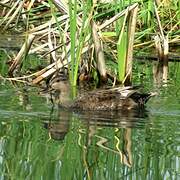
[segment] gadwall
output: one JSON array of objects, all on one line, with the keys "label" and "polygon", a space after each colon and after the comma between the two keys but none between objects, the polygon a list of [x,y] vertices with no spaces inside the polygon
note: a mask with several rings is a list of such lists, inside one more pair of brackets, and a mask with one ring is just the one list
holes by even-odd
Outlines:
[{"label": "gadwall", "polygon": [[83,93],[79,95],[73,100],[70,98],[69,93],[70,89],[69,82],[67,81],[59,81],[61,82],[56,82],[51,85],[51,89],[58,91],[59,91],[59,94],[56,93],[56,98],[61,106],[65,108],[70,108],[80,110],[126,110],[139,109],[143,109],[148,100],[153,96],[157,94],[155,93],[140,93],[138,87],[126,86],[128,87],[119,87],[104,89],[98,89],[84,93]]}]

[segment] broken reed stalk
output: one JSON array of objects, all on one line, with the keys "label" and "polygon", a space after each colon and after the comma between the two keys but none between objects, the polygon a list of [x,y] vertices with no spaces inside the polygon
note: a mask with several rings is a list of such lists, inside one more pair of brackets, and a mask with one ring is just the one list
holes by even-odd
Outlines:
[{"label": "broken reed stalk", "polygon": [[4,4],[6,3],[0,2],[0,6],[2,6],[6,8],[9,8],[10,10],[11,6]]},{"label": "broken reed stalk", "polygon": [[1,27],[2,25],[3,23],[4,25],[4,21],[5,23],[8,19],[10,15],[14,10],[19,3],[21,1],[19,0],[17,2],[13,4],[12,8],[11,8],[3,19],[0,24]]},{"label": "broken reed stalk", "polygon": [[[63,51],[62,58],[56,62],[53,63],[49,65],[43,69],[39,71],[35,74],[33,74],[37,77],[34,79],[33,79],[32,83],[34,84],[38,84],[40,82],[44,79],[56,72],[57,70],[68,65],[68,61],[69,60],[65,59],[66,55]],[[82,50],[82,54],[88,51],[88,47],[84,47]],[[68,49],[68,53],[70,49],[70,43],[67,48]]]},{"label": "broken reed stalk", "polygon": [[69,13],[68,10],[68,3],[67,5],[66,1],[52,0],[53,3],[57,8],[60,12],[68,14]]},{"label": "broken reed stalk", "polygon": [[106,81],[107,79],[106,68],[104,54],[103,50],[103,46],[97,31],[97,27],[94,21],[92,19],[91,24],[92,30],[92,34],[95,50],[97,62],[97,68],[103,81]]},{"label": "broken reed stalk", "polygon": [[155,43],[155,48],[157,52],[158,56],[158,60],[156,67],[153,72],[155,77],[154,76],[155,82],[155,83],[160,84],[161,81],[163,80],[164,83],[167,83],[168,71],[168,52],[169,54],[168,48],[169,50],[168,38],[166,37],[162,41],[162,36],[160,35],[156,35],[154,39]]},{"label": "broken reed stalk", "polygon": [[123,23],[120,25],[122,26],[121,29],[119,36],[119,38],[117,44],[117,53],[118,69],[118,78],[121,83],[125,80],[126,70],[126,62],[127,46],[127,32],[125,30],[125,26],[128,14],[128,11],[126,11],[126,13],[124,17]]},{"label": "broken reed stalk", "polygon": [[[159,30],[160,30],[160,34],[155,37],[155,47],[158,53],[158,56],[159,60],[157,65],[157,69],[155,73],[155,75],[160,76],[162,76],[162,79],[164,83],[167,83],[168,73],[168,59],[169,47],[168,36],[165,37],[162,26],[161,24],[159,15],[157,9],[156,5],[154,2],[155,13],[158,24]],[[161,74],[163,75],[160,75]]]},{"label": "broken reed stalk", "polygon": [[63,15],[57,18],[57,22],[56,19],[52,19],[47,22],[32,29],[28,31],[28,33],[42,35],[40,34],[45,34],[43,33],[48,32],[48,29],[50,22],[52,26],[53,25],[58,22],[58,23],[62,23],[63,21],[67,21],[69,17],[66,13],[65,15]]},{"label": "broken reed stalk", "polygon": [[[6,30],[11,22],[15,19],[16,19],[18,14],[22,8],[24,3],[24,0],[20,2],[17,8],[15,6],[16,9],[14,13],[10,16],[10,18],[4,27],[3,30]],[[9,13],[9,15],[10,15],[10,14]]]},{"label": "broken reed stalk", "polygon": [[102,29],[106,27],[117,20],[121,17],[125,15],[127,12],[128,11],[130,11],[135,8],[138,4],[139,3],[134,3],[134,4],[130,6],[116,15],[110,19],[105,21],[104,23],[99,26],[99,29]]},{"label": "broken reed stalk", "polygon": [[[55,45],[56,48],[56,41],[55,36],[53,31],[51,31],[51,27],[52,29],[51,24],[50,22],[49,26],[48,37],[48,46],[51,52],[50,55],[53,60],[53,62],[56,62],[57,60],[56,51],[53,51]],[[51,38],[55,39],[54,40],[54,45],[53,43]]]},{"label": "broken reed stalk", "polygon": [[[123,84],[127,85],[131,85],[132,73],[132,65],[133,51],[134,37],[136,25],[136,21],[138,9],[138,4],[136,4],[132,10],[132,7],[130,11],[127,10],[125,14],[124,19],[120,33],[119,38],[117,45],[118,63],[118,69],[119,81]],[[128,22],[128,32],[126,31],[125,26],[126,22]]]},{"label": "broken reed stalk", "polygon": [[[61,58],[61,60],[59,60],[55,63],[50,64],[50,65],[43,69],[38,72],[37,71],[36,77],[32,82],[33,84],[37,84],[38,83],[52,74],[64,66],[63,64],[68,64],[67,61],[67,59],[65,59],[65,55],[62,55]],[[115,21],[124,15],[129,11],[136,7],[139,4],[137,3],[134,4],[130,6],[126,9],[119,13],[115,16],[109,20],[106,21],[101,25],[96,28],[99,30],[101,30]],[[45,24],[35,28],[29,32],[35,34],[39,33],[36,31],[42,30],[47,27],[48,27],[48,23]],[[58,18],[58,22],[63,21],[69,18],[67,14]],[[85,48],[83,48],[82,53],[86,52],[88,50],[85,46]],[[86,36],[85,42],[89,40],[90,39],[89,35],[87,38]],[[54,23],[55,23],[55,21],[51,22]],[[63,63],[62,62],[63,60]]]},{"label": "broken reed stalk", "polygon": [[163,43],[163,48],[164,46],[163,51],[163,79],[164,83],[167,83],[168,73],[168,62],[169,60],[168,59],[169,49],[168,36],[166,36]]},{"label": "broken reed stalk", "polygon": [[15,58],[12,64],[9,69],[8,73],[9,73],[11,76],[16,67],[22,63],[23,57],[25,57],[28,53],[32,44],[33,41],[35,37],[35,35],[29,34],[26,41],[23,45],[21,49]]},{"label": "broken reed stalk", "polygon": [[138,5],[135,7],[129,12],[128,29],[128,43],[126,59],[126,78],[124,83],[127,85],[131,85],[132,81],[132,68],[133,54],[133,50],[134,40],[136,25],[137,15],[138,9]]},{"label": "broken reed stalk", "polygon": [[162,77],[163,71],[163,67],[162,69],[163,65],[163,61],[161,60],[159,60],[163,57],[162,53],[163,55],[161,43],[161,39],[159,35],[156,35],[154,38],[155,48],[157,52],[158,56],[158,62],[156,63],[154,63],[153,70],[154,80],[155,84],[160,84]]}]

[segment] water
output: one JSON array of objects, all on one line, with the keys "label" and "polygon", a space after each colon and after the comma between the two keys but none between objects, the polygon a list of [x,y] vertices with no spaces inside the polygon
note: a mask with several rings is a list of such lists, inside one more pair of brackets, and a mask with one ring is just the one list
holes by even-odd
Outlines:
[{"label": "water", "polygon": [[[168,86],[159,88],[159,95],[153,98],[148,102],[147,111],[140,114],[135,112],[129,113],[117,113],[103,112],[99,113],[91,112],[71,112],[53,107],[51,102],[47,98],[40,96],[37,88],[23,87],[17,87],[7,83],[1,82],[0,89],[0,179],[61,179],[65,180],[78,179],[102,179],[106,180],[127,179],[135,179],[139,180],[150,179],[171,179],[175,180],[180,179],[180,84],[177,79],[171,80]],[[154,89],[149,79],[145,84],[147,89]]]}]

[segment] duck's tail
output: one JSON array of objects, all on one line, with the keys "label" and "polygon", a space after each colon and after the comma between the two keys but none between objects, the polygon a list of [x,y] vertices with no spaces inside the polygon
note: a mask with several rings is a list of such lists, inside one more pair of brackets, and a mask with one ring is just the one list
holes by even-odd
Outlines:
[{"label": "duck's tail", "polygon": [[136,92],[134,93],[130,96],[136,103],[137,103],[141,106],[144,106],[150,98],[158,94],[156,92],[146,93],[142,93],[144,94]]},{"label": "duck's tail", "polygon": [[148,100],[152,97],[158,95],[158,93],[156,92],[152,92],[147,94],[149,96],[145,96],[147,97],[144,99],[144,101],[146,104]]}]

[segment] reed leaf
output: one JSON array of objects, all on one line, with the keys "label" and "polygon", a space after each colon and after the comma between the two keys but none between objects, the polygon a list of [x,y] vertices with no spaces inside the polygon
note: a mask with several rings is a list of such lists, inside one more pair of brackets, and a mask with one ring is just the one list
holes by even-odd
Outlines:
[{"label": "reed leaf", "polygon": [[123,22],[121,26],[122,27],[121,30],[117,44],[117,53],[118,69],[118,78],[120,82],[124,82],[123,81],[125,77],[126,69],[126,63],[127,47],[127,32],[125,30],[125,25],[128,13],[129,12],[127,12],[124,17]]},{"label": "reed leaf", "polygon": [[77,16],[77,0],[74,1],[70,0],[69,1],[69,10],[70,26],[70,35],[71,43],[70,41],[71,46],[70,51],[71,67],[69,69],[70,80],[71,84],[73,84],[74,74],[74,70],[76,54],[76,42],[77,38],[76,34],[77,26],[76,28],[77,24],[77,20],[76,22]]},{"label": "reed leaf", "polygon": [[127,46],[127,33],[124,31],[123,31],[121,36],[118,41],[117,46],[117,51],[118,67],[118,78],[120,82],[123,82],[125,77],[126,69],[126,62]]}]

